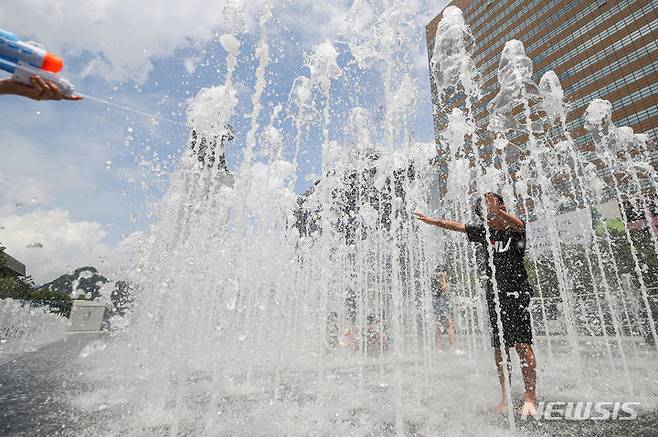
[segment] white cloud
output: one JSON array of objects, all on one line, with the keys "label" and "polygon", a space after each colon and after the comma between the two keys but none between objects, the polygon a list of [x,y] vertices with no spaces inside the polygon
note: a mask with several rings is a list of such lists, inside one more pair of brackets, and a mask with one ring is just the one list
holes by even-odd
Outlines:
[{"label": "white cloud", "polygon": [[[89,54],[94,57],[80,73],[95,75],[109,80],[145,82],[153,68],[153,59],[166,59],[178,50],[190,47],[196,43],[210,41],[216,33],[233,30],[244,23],[250,31],[254,28],[263,0],[142,0],[138,2],[127,2],[123,0],[3,0],[0,4],[0,17],[10,17],[13,28],[7,29],[22,36],[27,35],[36,39],[52,51],[68,56]],[[348,0],[331,3],[302,0],[287,4],[275,1],[275,17],[281,11],[280,22],[288,28],[301,30],[306,36],[320,40],[330,34],[336,34],[344,29],[343,17]]]},{"label": "white cloud", "polygon": [[[142,84],[147,81],[155,59],[167,59],[181,49],[202,47],[218,33],[238,29],[243,21],[249,31],[254,32],[264,0],[146,0],[128,3],[123,0],[3,0],[0,4],[0,17],[11,17],[11,30],[20,35],[34,38],[51,50],[71,59],[83,54],[88,63],[74,74],[98,76],[111,81],[132,81]],[[270,37],[287,43],[289,34],[299,32],[302,36],[302,45],[299,49],[304,50],[327,38],[340,40],[348,30],[345,20],[354,0],[338,0],[331,2],[320,2],[316,0],[274,0],[274,19],[270,24]],[[424,25],[445,6],[446,0],[402,0],[405,10],[409,11],[410,24],[418,30],[413,37],[424,48]],[[189,56],[180,64],[190,73],[201,59],[202,52],[198,50]],[[421,68],[426,69],[426,63],[421,63]],[[374,39],[378,35],[365,35]]]},{"label": "white cloud", "polygon": [[[121,0],[4,0],[0,5],[0,16],[9,17],[14,28],[9,30],[22,35],[30,35],[36,38],[50,50],[70,55],[75,55],[88,52],[95,56],[88,72],[109,79],[122,81],[131,80],[141,83],[145,81],[153,67],[152,58],[166,58],[177,50],[188,46],[194,41],[207,41],[220,26],[226,27],[227,15],[231,10],[225,8],[227,1],[187,0],[183,2],[176,0],[142,0],[138,2],[128,2]],[[251,11],[261,1],[245,2]]]},{"label": "white cloud", "polygon": [[95,266],[101,271],[99,264],[108,254],[110,250],[104,241],[106,234],[99,223],[84,221],[75,222],[71,220],[69,212],[61,209],[47,210],[37,210],[26,214],[0,216],[0,242],[7,247],[7,252],[25,264],[28,272],[39,283],[47,282],[78,267],[89,265]]},{"label": "white cloud", "polygon": [[[0,211],[15,207],[20,208],[49,202],[53,198],[55,182],[61,183],[71,172],[61,172],[62,165],[54,160],[42,148],[20,135],[8,129],[0,129],[0,133],[2,153],[2,167],[0,167]],[[47,180],[43,175],[51,175],[52,181]]]},{"label": "white cloud", "polygon": [[47,202],[51,200],[52,196],[52,191],[50,186],[43,182],[27,176],[19,175],[15,175],[10,179],[0,171],[0,214],[34,204],[41,202]]},{"label": "white cloud", "polygon": [[[2,153],[2,162],[0,166],[0,212],[18,204],[26,208],[46,205],[62,197],[89,192],[100,178],[99,171],[112,156],[112,149],[101,142],[106,138],[99,139],[79,133],[76,137],[69,139],[52,134],[45,143],[38,143],[13,130],[0,128],[0,149]],[[36,138],[44,139],[48,135],[44,135]],[[113,133],[108,133],[107,138],[111,137]],[[17,128],[25,131],[29,129]]]},{"label": "white cloud", "polygon": [[349,10],[352,0],[337,0],[330,2],[322,2],[315,0],[303,0],[297,1],[289,2],[279,10],[275,10],[275,17],[280,11],[280,18],[283,25],[290,29],[300,31],[302,34],[306,43],[312,44],[330,37],[336,37],[345,32],[347,25],[345,19]]},{"label": "white cloud", "polygon": [[[73,269],[92,264],[105,274],[107,270],[103,263],[115,262],[114,257],[122,258],[126,251],[122,249],[115,252],[106,241],[107,232],[100,222],[118,210],[124,211],[124,201],[118,192],[105,191],[94,193],[94,186],[103,186],[107,177],[103,164],[113,150],[103,144],[103,139],[78,133],[74,139],[50,137],[50,141],[34,141],[10,130],[0,128],[0,221],[0,243],[7,247],[9,253],[27,265],[28,274],[34,277],[37,283],[47,282]],[[48,107],[43,106],[43,116],[48,117]],[[97,218],[89,220],[90,215]]]}]

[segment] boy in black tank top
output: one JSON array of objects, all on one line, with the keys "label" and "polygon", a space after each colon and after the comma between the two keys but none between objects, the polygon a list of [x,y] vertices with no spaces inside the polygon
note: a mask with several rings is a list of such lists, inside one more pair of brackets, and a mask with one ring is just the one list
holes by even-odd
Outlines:
[{"label": "boy in black tank top", "polygon": [[[465,224],[450,220],[432,218],[420,213],[416,213],[417,218],[425,223],[446,229],[465,233],[470,241],[480,243],[480,252],[484,261],[480,267],[486,278],[486,297],[491,327],[491,343],[495,350],[495,360],[498,372],[502,395],[497,411],[503,414],[507,411],[505,375],[498,326],[498,318],[496,310],[495,294],[497,290],[499,300],[504,343],[507,349],[514,347],[520,358],[525,389],[523,405],[519,414],[532,415],[537,413],[536,386],[536,360],[532,346],[532,333],[530,321],[529,305],[532,290],[523,261],[525,251],[526,235],[525,222],[508,212],[502,197],[494,193],[487,193],[484,197],[487,211],[488,239],[485,224]],[[476,212],[482,217],[481,210]],[[493,254],[493,262],[489,257]]]}]

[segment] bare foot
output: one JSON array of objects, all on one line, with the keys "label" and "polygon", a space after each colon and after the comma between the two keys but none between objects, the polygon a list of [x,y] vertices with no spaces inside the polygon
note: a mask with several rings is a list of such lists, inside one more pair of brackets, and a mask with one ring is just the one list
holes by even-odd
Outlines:
[{"label": "bare foot", "polygon": [[538,414],[536,398],[532,397],[528,397],[526,396],[522,405],[519,410],[519,415],[522,417],[527,417],[529,416],[534,417]]},{"label": "bare foot", "polygon": [[501,415],[507,415],[508,411],[507,407],[507,403],[505,399],[502,399],[497,406],[495,410],[497,411],[495,412]]}]

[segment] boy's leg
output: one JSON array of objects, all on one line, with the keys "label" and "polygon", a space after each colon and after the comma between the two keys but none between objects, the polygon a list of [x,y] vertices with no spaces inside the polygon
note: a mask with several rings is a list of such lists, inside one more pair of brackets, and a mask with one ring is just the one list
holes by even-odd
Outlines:
[{"label": "boy's leg", "polygon": [[[436,322],[435,341],[435,350],[440,352],[440,342],[443,328],[444,329],[449,327],[446,324],[447,320],[446,317],[445,308],[440,300],[434,301],[434,314]],[[449,336],[449,330],[448,333]]]},{"label": "boy's leg", "polygon": [[435,349],[436,351],[440,351],[440,345],[441,331],[441,327],[439,323],[437,321],[435,332]]},{"label": "boy's leg", "polygon": [[450,347],[454,350],[456,347],[456,339],[455,328],[454,324],[453,319],[448,319],[446,323],[447,323],[447,327],[448,339]]},{"label": "boy's leg", "polygon": [[525,388],[524,397],[524,402],[521,408],[520,414],[531,415],[535,415],[537,411],[536,384],[536,358],[532,347],[530,344],[518,343],[515,348],[519,356]]},{"label": "boy's leg", "polygon": [[[509,348],[506,348],[507,352],[507,373],[503,365],[502,348],[500,344],[498,325],[498,317],[495,310],[495,305],[492,299],[487,298],[490,327],[491,331],[491,345],[494,349],[494,358],[498,376],[501,393],[501,399],[496,408],[496,412],[502,415],[507,414],[507,387],[511,387],[511,363],[509,353]],[[508,384],[506,384],[505,377],[506,373],[509,377]]]},{"label": "boy's leg", "polygon": [[[511,364],[509,352],[507,348],[507,373],[504,368],[503,365],[502,349],[496,346],[494,355],[496,367],[497,369],[499,382],[501,390],[501,400],[495,410],[500,414],[507,414],[507,393],[506,388],[511,386]],[[506,385],[505,381],[506,372],[509,377]]]}]

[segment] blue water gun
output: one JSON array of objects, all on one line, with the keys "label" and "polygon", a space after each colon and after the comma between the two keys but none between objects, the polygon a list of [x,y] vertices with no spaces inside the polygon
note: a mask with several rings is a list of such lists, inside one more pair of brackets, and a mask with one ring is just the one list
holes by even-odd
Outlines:
[{"label": "blue water gun", "polygon": [[74,88],[70,82],[57,74],[62,70],[64,63],[61,58],[47,51],[42,45],[32,41],[26,42],[21,41],[17,36],[12,33],[0,29],[0,69],[12,74],[12,79],[23,84],[30,85],[30,78],[36,76],[41,77],[56,84],[64,96],[68,97],[72,96],[74,92]]}]

